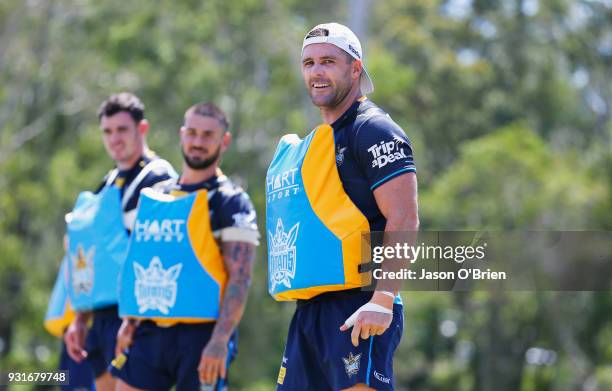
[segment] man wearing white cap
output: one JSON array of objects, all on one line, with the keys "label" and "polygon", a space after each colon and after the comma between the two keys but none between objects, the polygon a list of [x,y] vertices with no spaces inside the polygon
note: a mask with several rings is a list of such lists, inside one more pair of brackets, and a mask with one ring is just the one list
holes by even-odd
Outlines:
[{"label": "man wearing white cap", "polygon": [[[337,23],[316,25],[304,38],[302,52],[302,75],[313,104],[319,108],[323,121],[331,126],[335,151],[335,177],[339,176],[340,188],[348,197],[371,231],[417,231],[419,224],[417,206],[417,180],[411,145],[405,132],[382,110],[364,96],[374,90],[373,82],[364,66],[362,48],[358,39],[350,29]],[[374,293],[346,283],[330,286],[329,291],[308,287],[307,290],[318,289],[316,296],[298,300],[296,312],[291,323],[277,384],[278,390],[393,390],[393,354],[399,343],[403,330],[403,313],[397,285],[379,283]],[[325,265],[333,262],[322,249],[320,258],[303,261],[299,258],[307,249],[297,248],[295,268],[304,270],[309,262],[317,264],[321,273],[326,273]],[[302,224],[295,229],[294,236],[306,235],[306,224]],[[290,211],[283,219],[287,227]],[[344,265],[346,275],[348,268],[346,259]],[[333,222],[327,227],[333,231]]]}]

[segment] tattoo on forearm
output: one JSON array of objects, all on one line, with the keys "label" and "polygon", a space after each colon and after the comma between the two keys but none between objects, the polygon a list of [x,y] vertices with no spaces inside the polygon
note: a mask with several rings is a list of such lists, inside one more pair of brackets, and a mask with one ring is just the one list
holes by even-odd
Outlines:
[{"label": "tattoo on forearm", "polygon": [[215,327],[214,334],[220,337],[229,338],[241,319],[244,309],[251,280],[251,270],[254,257],[254,245],[243,242],[228,242],[222,244],[222,251],[224,255],[225,266],[229,276],[222,301],[219,316]]}]

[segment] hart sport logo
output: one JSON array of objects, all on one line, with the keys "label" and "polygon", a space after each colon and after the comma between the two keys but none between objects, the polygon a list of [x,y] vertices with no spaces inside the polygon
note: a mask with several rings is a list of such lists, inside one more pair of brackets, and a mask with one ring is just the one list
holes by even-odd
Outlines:
[{"label": "hart sport logo", "polygon": [[77,296],[83,294],[88,295],[92,293],[94,282],[94,265],[93,263],[95,251],[95,246],[92,246],[86,253],[80,243],[77,247],[77,255],[70,254],[72,269],[72,274],[71,279],[73,290]]},{"label": "hart sport logo", "polygon": [[270,175],[266,177],[266,191],[268,198],[268,202],[273,202],[277,200],[295,195],[300,191],[300,186],[296,179],[296,175],[298,168],[292,168],[276,175]]},{"label": "hart sport logo", "polygon": [[184,235],[181,228],[185,225],[185,220],[179,219],[148,220],[138,220],[135,222],[134,229],[135,240],[146,242],[151,240],[157,242],[161,241],[170,242],[176,239],[177,242],[182,242]]},{"label": "hart sport logo", "polygon": [[182,262],[164,270],[161,262],[158,257],[153,257],[147,269],[136,263],[133,263],[134,270],[136,278],[135,285],[135,294],[140,314],[148,310],[156,310],[165,315],[169,314],[169,309],[175,306],[177,289],[177,280],[182,268]]},{"label": "hart sport logo", "polygon": [[405,141],[398,137],[394,137],[393,141],[382,141],[369,147],[367,151],[372,154],[373,159],[372,162],[372,167],[381,168],[397,160],[408,158],[405,152],[404,147],[408,145]]},{"label": "hart sport logo", "polygon": [[294,225],[288,232],[285,232],[282,220],[279,218],[277,222],[276,230],[274,235],[269,231],[270,244],[269,242],[269,271],[273,291],[279,285],[283,285],[288,288],[291,288],[291,280],[295,277],[296,267],[296,250],[295,241],[296,243],[299,227],[299,222]]}]

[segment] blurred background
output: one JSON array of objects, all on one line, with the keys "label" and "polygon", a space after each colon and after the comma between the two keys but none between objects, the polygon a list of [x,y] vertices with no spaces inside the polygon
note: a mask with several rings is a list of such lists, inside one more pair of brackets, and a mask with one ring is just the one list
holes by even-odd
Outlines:
[{"label": "blurred background", "polygon": [[[44,313],[62,254],[63,215],[70,210],[79,191],[94,188],[112,165],[103,148],[95,111],[110,93],[127,90],[142,97],[151,126],[149,145],[179,168],[181,160],[177,134],[185,109],[198,101],[214,101],[229,113],[235,143],[225,155],[221,168],[245,186],[257,207],[261,234],[265,238],[264,175],[280,135],[291,131],[304,135],[321,121],[303,86],[299,67],[302,38],[311,26],[334,20],[349,25],[363,41],[366,64],[376,87],[371,99],[384,108],[405,131],[413,143],[418,168],[421,225],[423,230],[612,230],[612,0],[355,0],[351,1],[245,0],[168,1],[138,0],[3,0],[0,4],[0,368],[27,370],[55,369],[60,342],[42,329]],[[395,360],[397,390],[612,390],[612,294],[608,292],[505,292],[493,293],[405,292],[405,333]],[[252,289],[240,334],[240,354],[231,369],[233,390],[273,390],[294,303],[275,303],[267,293],[266,240],[261,241]]]}]

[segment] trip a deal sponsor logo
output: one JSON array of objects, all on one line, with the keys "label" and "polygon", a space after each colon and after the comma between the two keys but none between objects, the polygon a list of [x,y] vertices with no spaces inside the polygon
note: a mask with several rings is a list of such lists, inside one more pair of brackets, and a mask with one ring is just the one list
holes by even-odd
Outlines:
[{"label": "trip a deal sponsor logo", "polygon": [[373,156],[372,164],[372,168],[381,168],[394,161],[407,158],[404,146],[407,146],[406,142],[399,138],[395,138],[390,141],[382,141],[371,146],[366,150]]}]

